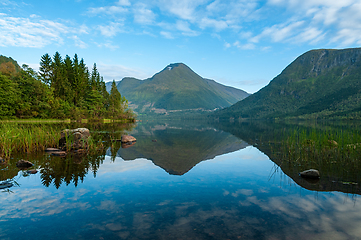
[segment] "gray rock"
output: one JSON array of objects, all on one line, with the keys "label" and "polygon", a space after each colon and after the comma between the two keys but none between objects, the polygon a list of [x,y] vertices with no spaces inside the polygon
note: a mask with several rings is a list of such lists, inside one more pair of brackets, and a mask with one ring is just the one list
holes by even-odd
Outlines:
[{"label": "gray rock", "polygon": [[61,138],[65,138],[66,135],[69,136],[73,134],[74,135],[76,135],[81,138],[88,138],[90,136],[90,132],[89,129],[85,128],[79,128],[75,129],[66,129],[61,132]]},{"label": "gray rock", "polygon": [[66,147],[66,142],[68,138],[71,142],[71,144],[70,149],[66,149],[66,150],[70,150],[87,149],[88,147],[88,138],[90,137],[90,133],[89,129],[85,128],[79,128],[75,129],[66,129],[61,132],[61,138],[59,141],[59,147],[64,151]]},{"label": "gray rock", "polygon": [[318,170],[313,169],[309,169],[299,173],[300,176],[304,178],[311,178],[315,179],[320,178],[320,174]]}]

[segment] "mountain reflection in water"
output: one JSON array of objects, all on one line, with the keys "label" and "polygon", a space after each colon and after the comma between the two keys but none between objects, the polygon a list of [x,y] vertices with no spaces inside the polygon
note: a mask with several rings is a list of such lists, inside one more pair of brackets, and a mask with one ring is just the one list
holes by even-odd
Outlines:
[{"label": "mountain reflection in water", "polygon": [[212,159],[217,156],[243,149],[249,145],[245,142],[228,133],[209,127],[205,127],[189,129],[183,129],[179,127],[164,125],[157,125],[147,129],[143,127],[141,132],[134,132],[133,135],[138,141],[130,148],[126,148],[120,147],[115,156],[112,152],[115,152],[108,148],[107,155],[115,157],[120,157],[125,160],[133,160],[141,158],[145,158],[152,161],[156,165],[162,168],[170,174],[175,175],[183,175],[200,162],[206,160]]},{"label": "mountain reflection in water", "polygon": [[[350,173],[346,175],[321,166],[321,173],[326,172],[317,184],[309,183],[316,188],[306,187],[296,172],[304,166],[296,166],[280,161],[282,149],[278,143],[284,135],[280,134],[286,128],[293,130],[293,126],[264,123],[174,123],[144,122],[133,128],[124,129],[114,126],[98,128],[92,134],[99,134],[106,147],[97,155],[90,155],[79,158],[57,158],[42,154],[35,156],[27,155],[19,156],[35,163],[38,173],[29,176],[14,167],[15,158],[8,166],[0,166],[1,179],[13,179],[17,183],[7,192],[0,192],[0,239],[361,239],[361,204],[358,198],[358,190],[320,188],[323,184],[323,179],[346,182],[361,183]],[[110,141],[128,133],[138,138],[136,144],[128,148],[121,148],[120,142]],[[333,190],[355,193],[347,194]]]},{"label": "mountain reflection in water", "polygon": [[[306,151],[320,151],[320,149],[305,148],[293,149],[288,146],[291,138],[301,138],[299,135],[318,132],[315,138],[328,143],[332,137],[339,136],[340,140],[346,142],[350,141],[354,144],[343,144],[339,143],[338,148],[345,148],[350,145],[358,144],[361,139],[360,131],[361,127],[360,123],[345,124],[341,123],[322,124],[309,123],[305,122],[301,123],[282,123],[260,122],[256,121],[254,122],[248,122],[218,123],[214,125],[218,128],[228,132],[246,141],[257,148],[264,153],[276,164],[281,168],[283,172],[291,178],[299,185],[306,189],[318,191],[340,191],[346,193],[361,194],[361,176],[359,173],[361,170],[361,146],[355,149],[345,149],[341,150],[341,154],[326,146],[321,147],[321,153],[324,156],[312,157],[317,155],[312,152],[307,154]],[[321,178],[316,180],[304,179],[299,176],[299,172],[311,168],[315,168],[321,171]],[[291,150],[296,151],[305,151],[295,154],[290,154]],[[352,139],[342,139],[342,135],[343,137]],[[349,154],[351,150],[355,153]],[[315,141],[310,139],[306,141]],[[296,143],[301,145],[303,143]]]}]

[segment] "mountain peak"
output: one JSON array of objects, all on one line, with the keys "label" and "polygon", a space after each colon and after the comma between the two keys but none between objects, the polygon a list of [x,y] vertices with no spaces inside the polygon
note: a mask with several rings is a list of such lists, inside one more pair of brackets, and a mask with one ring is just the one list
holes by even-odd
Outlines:
[{"label": "mountain peak", "polygon": [[163,71],[166,70],[171,70],[178,67],[185,67],[190,68],[183,63],[172,63],[170,64],[163,69]]},{"label": "mountain peak", "polygon": [[135,111],[139,113],[153,111],[157,113],[168,113],[168,111],[185,111],[197,109],[197,111],[210,110],[226,107],[248,96],[248,94],[241,90],[228,87],[222,85],[205,79],[197,74],[193,70],[183,63],[171,63],[162,70],[150,78],[141,81],[139,80],[127,78],[128,81],[122,80],[117,86],[120,93],[127,98]]}]

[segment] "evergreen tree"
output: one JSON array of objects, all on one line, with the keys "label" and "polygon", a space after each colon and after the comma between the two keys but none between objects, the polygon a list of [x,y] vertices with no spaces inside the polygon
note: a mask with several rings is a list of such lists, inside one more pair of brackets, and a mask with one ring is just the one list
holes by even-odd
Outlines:
[{"label": "evergreen tree", "polygon": [[115,81],[113,80],[110,92],[109,99],[109,111],[113,119],[117,118],[121,112],[123,112],[122,106],[121,103],[122,98],[117,88]]},{"label": "evergreen tree", "polygon": [[64,95],[67,97],[63,100],[65,100],[69,102],[74,103],[74,97],[75,81],[74,72],[73,63],[71,59],[67,54],[66,57],[64,59],[63,66],[64,76],[65,76],[63,80],[64,86]]},{"label": "evergreen tree", "polygon": [[41,58],[39,70],[39,74],[43,82],[50,85],[52,83],[53,75],[53,62],[51,58],[48,53],[45,53]]},{"label": "evergreen tree", "polygon": [[64,67],[64,63],[61,56],[59,52],[56,52],[53,58],[53,80],[51,86],[54,90],[54,97],[58,97],[65,101],[69,100],[68,99],[70,89],[69,82],[66,75]]}]

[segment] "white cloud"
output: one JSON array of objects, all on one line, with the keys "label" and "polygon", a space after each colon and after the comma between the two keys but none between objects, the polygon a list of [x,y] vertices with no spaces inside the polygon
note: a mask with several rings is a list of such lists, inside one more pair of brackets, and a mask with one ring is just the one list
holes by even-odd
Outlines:
[{"label": "white cloud", "polygon": [[2,0],[0,3],[1,5],[6,6],[12,6],[17,7],[18,5],[16,2],[8,0]]},{"label": "white cloud", "polygon": [[161,31],[160,34],[164,37],[168,39],[174,39],[174,35],[173,37],[172,33],[164,31]]},{"label": "white cloud", "polygon": [[308,42],[312,44],[318,43],[319,42],[325,38],[325,33],[318,29],[313,27],[309,27],[305,29],[292,40],[295,42]]},{"label": "white cloud", "polygon": [[53,43],[62,44],[63,40],[62,36],[69,33],[74,31],[74,29],[70,28],[65,25],[61,23],[47,20],[43,20],[36,18],[23,18],[9,17],[3,13],[0,17],[0,46],[4,47],[8,46],[27,47],[40,48]]},{"label": "white cloud", "polygon": [[233,43],[233,47],[234,46],[240,49],[245,50],[250,50],[255,49],[255,45],[252,43],[241,44],[239,41],[237,41]]},{"label": "white cloud", "polygon": [[108,14],[112,15],[117,14],[122,14],[128,11],[128,9],[121,6],[105,6],[107,7],[90,8],[89,7],[88,13],[92,15],[104,14]]},{"label": "white cloud", "polygon": [[143,24],[153,24],[155,20],[156,16],[152,11],[153,10],[148,9],[146,4],[140,3],[141,4],[137,4],[136,8],[134,10],[134,20],[136,23]]},{"label": "white cloud", "polygon": [[122,65],[108,64],[101,63],[96,65],[100,73],[103,77],[105,82],[106,81],[110,81],[115,80],[117,81],[122,79],[125,77],[133,77],[139,79],[144,79],[152,75],[151,74],[151,73],[146,72],[143,70],[127,67]]},{"label": "white cloud", "polygon": [[[287,8],[287,11],[293,12],[293,20],[297,19],[306,23],[307,27],[301,28],[293,34],[300,36],[302,41],[313,43],[330,38],[330,43],[338,43],[342,46],[350,46],[356,44],[358,45],[361,41],[361,30],[359,26],[361,25],[361,2],[357,0],[331,1],[327,0],[294,0],[290,1],[282,0],[269,0],[268,4],[282,8]],[[311,35],[306,36],[307,32]]]},{"label": "white cloud", "polygon": [[168,14],[172,14],[184,20],[188,20],[193,21],[197,17],[196,10],[199,6],[207,2],[206,0],[181,0],[183,1],[175,0],[159,0],[159,7]]},{"label": "white cloud", "polygon": [[107,48],[111,50],[115,50],[119,48],[119,47],[118,45],[114,45],[112,42],[108,41],[107,42],[100,44],[96,43],[97,46],[101,48]]},{"label": "white cloud", "polygon": [[195,36],[199,35],[199,33],[195,31],[190,28],[190,24],[186,21],[185,21],[179,20],[181,21],[177,21],[176,25],[176,29],[177,29],[182,32],[183,35],[190,36]]},{"label": "white cloud", "polygon": [[[228,31],[242,39],[242,44],[232,45],[240,49],[255,49],[258,44],[270,45],[266,42],[297,44],[321,44],[326,45],[331,43],[348,46],[361,43],[361,13],[361,0],[345,0],[341,1],[319,0],[268,0],[265,4],[259,0],[232,0],[228,1],[216,0],[154,0],[150,1],[136,0],[132,1],[126,0],[116,0],[112,5],[89,8],[88,14],[111,18],[117,17],[116,22],[106,26],[99,26],[98,30],[106,37],[112,37],[122,31],[120,27],[132,28],[130,19],[139,24],[143,25],[141,30],[129,31],[138,34],[145,31],[150,35],[155,35],[159,32],[164,38],[173,39],[181,35],[188,36],[197,36],[203,34],[216,34],[220,32]],[[234,42],[238,39],[233,39],[226,42]],[[123,21],[121,26],[119,18]],[[86,28],[84,32],[89,33]]]},{"label": "white cloud", "polygon": [[108,25],[101,25],[97,26],[97,29],[100,31],[103,36],[108,37],[113,37],[117,35],[119,33],[124,31],[120,28],[125,24],[118,22],[112,22]]},{"label": "white cloud", "polygon": [[217,31],[220,31],[226,29],[228,26],[227,22],[223,20],[219,20],[211,19],[207,17],[204,18],[203,17],[199,23],[199,24],[202,29],[209,27],[213,28]]},{"label": "white cloud", "polygon": [[123,6],[130,6],[131,4],[129,0],[119,0],[117,4]]},{"label": "white cloud", "polygon": [[266,38],[270,38],[274,42],[281,42],[295,35],[295,33],[299,32],[299,28],[306,22],[302,21],[297,21],[299,22],[294,22],[287,24],[277,24],[270,27],[266,27],[262,32],[262,33],[250,39],[250,41],[254,43],[258,43],[261,39]]},{"label": "white cloud", "polygon": [[86,43],[81,40],[80,39],[78,36],[73,36],[70,38],[74,40],[75,46],[76,46],[83,49],[87,48],[88,46]]}]

